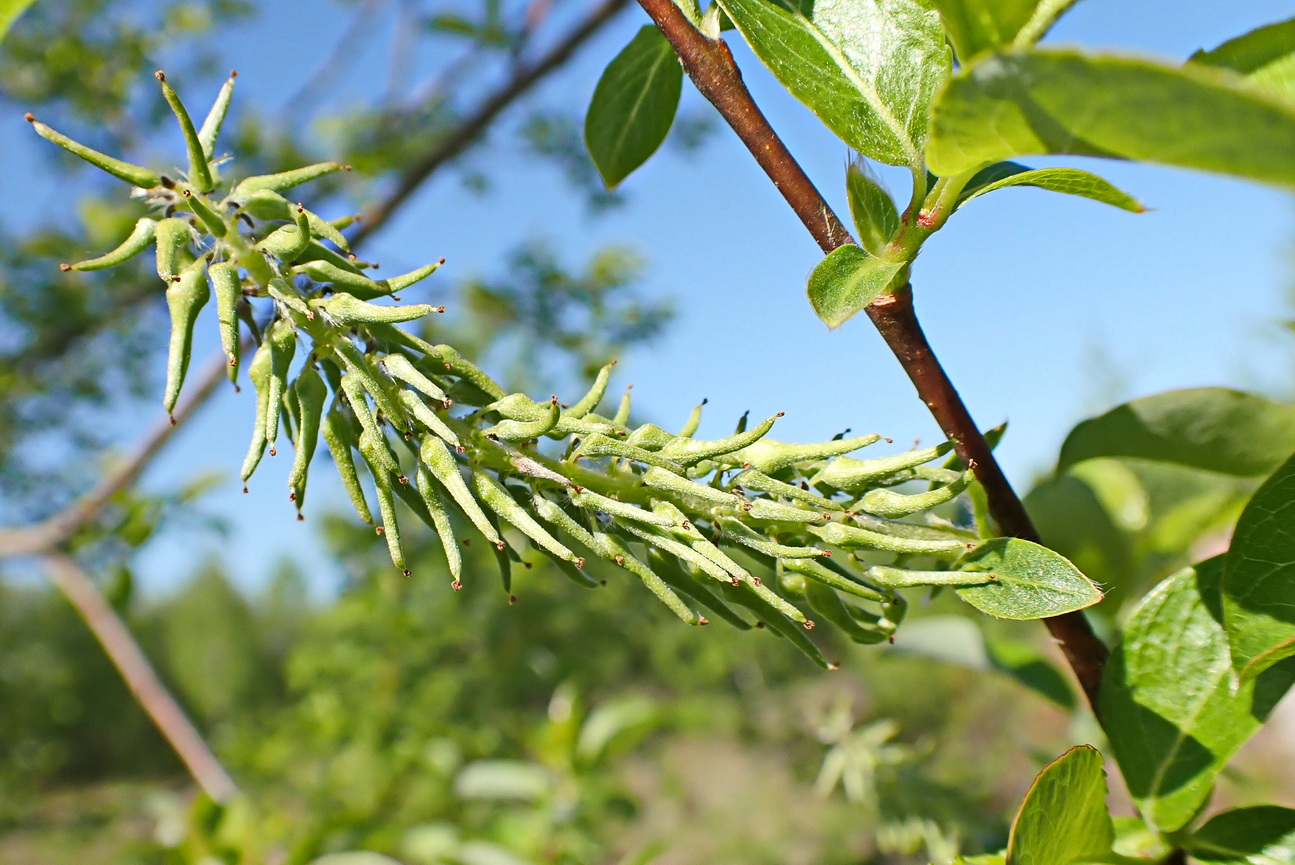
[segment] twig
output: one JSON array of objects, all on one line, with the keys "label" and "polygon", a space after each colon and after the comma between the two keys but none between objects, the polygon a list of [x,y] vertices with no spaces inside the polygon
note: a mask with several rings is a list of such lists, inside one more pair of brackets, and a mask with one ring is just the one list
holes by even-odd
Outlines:
[{"label": "twig", "polygon": [[41,557],[50,578],[82,617],[120,673],[138,702],[176,752],[200,787],[216,802],[225,802],[237,794],[238,788],[187,716],[166,688],[120,618],[98,590],[88,575],[68,556],[59,552],[48,552]]},{"label": "twig", "polygon": [[[735,131],[825,253],[855,241],[777,135],[752,98],[725,42],[707,38],[689,21],[673,0],[638,0],[675,49],[691,79]],[[962,459],[985,488],[992,515],[1006,534],[1038,543],[1039,534],[926,339],[914,311],[910,288],[906,286],[877,300],[865,310]],[[1081,611],[1044,620],[1062,649],[1091,705],[1096,706],[1101,670],[1108,652]]]},{"label": "twig", "polygon": [[351,239],[357,244],[375,232],[391,215],[432,173],[472,144],[499,114],[532,88],[547,75],[559,67],[582,45],[597,33],[617,13],[628,5],[629,0],[604,0],[540,59],[519,69],[472,113],[405,170],[399,178],[393,191],[382,201],[365,212],[362,223]]}]

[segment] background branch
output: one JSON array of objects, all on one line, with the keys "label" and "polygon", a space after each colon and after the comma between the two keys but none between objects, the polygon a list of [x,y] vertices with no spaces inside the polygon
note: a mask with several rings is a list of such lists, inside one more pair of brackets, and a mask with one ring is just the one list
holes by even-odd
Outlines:
[{"label": "background branch", "polygon": [[[688,75],[740,138],[825,253],[855,241],[773,129],[750,94],[726,43],[708,38],[693,26],[673,0],[638,0],[675,49]],[[959,395],[927,341],[914,310],[909,285],[881,297],[866,308],[867,314],[892,350],[945,435],[953,442],[958,454],[985,489],[992,514],[1005,534],[1040,543],[1037,531]],[[1091,704],[1095,708],[1101,671],[1108,653],[1082,611],[1045,619]]]},{"label": "background branch", "polygon": [[73,605],[117,668],[136,699],[183,762],[191,775],[207,795],[217,802],[227,801],[238,792],[238,788],[157,674],[121,619],[99,591],[85,571],[70,557],[60,552],[48,552],[41,557],[50,579]]}]

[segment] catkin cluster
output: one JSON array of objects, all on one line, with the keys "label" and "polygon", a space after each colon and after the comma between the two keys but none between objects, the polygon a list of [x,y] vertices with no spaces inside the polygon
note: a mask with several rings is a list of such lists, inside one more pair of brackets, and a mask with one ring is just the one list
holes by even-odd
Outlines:
[{"label": "catkin cluster", "polygon": [[[233,93],[233,75],[198,128],[160,71],[162,92],[180,124],[188,148],[188,176],[173,179],[96,152],[27,117],[40,135],[135,187],[135,194],[156,207],[116,250],[63,268],[82,272],[113,267],[153,247],[172,320],[164,406],[173,411],[188,368],[195,323],[212,296],[231,381],[238,382],[245,330],[256,349],[246,367],[259,401],[256,421],[242,476],[245,483],[283,434],[296,448],[288,483],[298,511],[304,504],[311,461],[321,437],[361,518],[383,535],[395,566],[408,575],[397,504],[436,531],[456,589],[462,582],[459,530],[466,523],[493,545],[508,588],[511,564],[521,559],[511,537],[540,551],[578,583],[598,584],[582,571],[588,557],[605,559],[636,577],[686,623],[706,624],[706,613],[743,627],[761,623],[827,664],[805,632],[815,626],[806,609],[862,644],[891,638],[906,608],[898,589],[917,586],[986,584],[994,575],[957,569],[978,536],[922,513],[956,498],[969,482],[968,474],[932,464],[950,451],[948,444],[870,460],[846,456],[881,439],[876,434],[801,445],[768,438],[778,415],[714,441],[696,439],[701,406],[677,434],[650,424],[630,429],[628,391],[613,414],[599,414],[612,366],[603,367],[587,394],[571,404],[510,393],[448,345],[432,345],[400,326],[445,307],[377,303],[433,274],[440,261],[396,277],[377,279],[350,251],[342,231],[350,220],[327,221],[284,196],[290,189],[346,167],[330,162],[244,180],[223,191],[215,145]],[[908,481],[925,481],[928,491],[906,495],[891,488]],[[542,438],[565,444],[540,448]]]}]

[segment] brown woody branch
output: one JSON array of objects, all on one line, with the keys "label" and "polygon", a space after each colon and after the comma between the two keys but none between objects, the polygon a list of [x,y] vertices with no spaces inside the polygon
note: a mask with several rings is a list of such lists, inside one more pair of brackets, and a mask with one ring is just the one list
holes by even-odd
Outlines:
[{"label": "brown woody branch", "polygon": [[[755,103],[725,42],[710,39],[698,30],[672,0],[638,0],[678,53],[685,71],[737,134],[825,253],[855,240],[792,156]],[[985,489],[992,515],[1005,534],[1039,543],[1037,530],[926,339],[914,310],[910,286],[880,297],[865,310],[900,363],[946,436],[953,442],[957,452]],[[1059,644],[1092,706],[1096,707],[1101,671],[1108,652],[1081,611],[1044,620]]]}]

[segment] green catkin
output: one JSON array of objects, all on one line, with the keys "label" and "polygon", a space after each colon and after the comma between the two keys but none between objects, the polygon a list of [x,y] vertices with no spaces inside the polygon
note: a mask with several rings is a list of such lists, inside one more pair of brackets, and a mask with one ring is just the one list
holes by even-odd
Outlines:
[{"label": "green catkin", "polygon": [[200,194],[196,194],[186,188],[182,193],[185,203],[211,234],[216,237],[224,237],[227,233],[228,227],[224,221],[207,203]]},{"label": "green catkin", "polygon": [[854,451],[882,440],[880,435],[871,434],[862,436],[812,444],[793,444],[764,439],[748,447],[727,456],[724,461],[727,465],[752,467],[767,475],[774,475],[799,463],[829,458]]},{"label": "green catkin", "polygon": [[233,383],[237,382],[240,361],[241,345],[237,307],[239,301],[242,297],[242,284],[236,264],[226,261],[213,264],[208,268],[208,274],[215,297],[222,350],[228,359],[228,379]]},{"label": "green catkin", "polygon": [[246,178],[234,187],[232,195],[237,198],[263,191],[280,193],[340,170],[349,170],[349,166],[334,162],[325,162],[283,172]]},{"label": "green catkin", "polygon": [[288,483],[299,514],[303,508],[309,466],[316,449],[327,392],[327,388],[322,378],[312,365],[307,364],[292,385],[299,411],[294,461],[288,477]]},{"label": "green catkin", "polygon": [[190,363],[194,328],[198,314],[210,298],[205,262],[200,259],[187,267],[180,275],[179,281],[170,284],[166,290],[166,297],[171,319],[171,331],[169,344],[164,406],[169,415],[173,413]]},{"label": "green catkin", "polygon": [[865,494],[858,504],[857,508],[880,517],[891,518],[899,518],[930,509],[953,500],[967,487],[972,475],[968,471],[952,482],[924,493],[909,495],[900,494],[888,489],[876,489]]},{"label": "green catkin", "polygon": [[959,557],[966,552],[968,545],[961,540],[929,540],[897,537],[837,523],[819,527],[811,526],[807,530],[832,545],[853,549],[867,549],[911,555],[918,555],[951,560]]},{"label": "green catkin", "polygon": [[579,419],[596,410],[605,395],[612,368],[616,362],[614,361],[601,367],[589,391],[579,400],[571,405],[567,412],[571,417]]},{"label": "green catkin", "polygon": [[468,488],[460,472],[459,465],[444,442],[432,436],[426,436],[421,444],[419,455],[422,462],[436,479],[450,494],[452,498],[473,524],[496,548],[502,548],[504,542]]},{"label": "green catkin", "polygon": [[147,169],[114,158],[74,141],[35,119],[31,113],[26,113],[25,118],[41,137],[61,147],[74,155],[112,175],[139,188],[150,189],[161,185],[161,176]]},{"label": "green catkin", "polygon": [[290,320],[280,318],[271,325],[265,341],[270,350],[271,368],[269,387],[269,400],[265,422],[265,435],[271,457],[276,454],[275,442],[277,438],[279,418],[279,407],[287,388],[288,376],[296,347],[296,329]]},{"label": "green catkin", "polygon": [[461,554],[445,504],[426,466],[420,465],[416,474],[416,483],[418,492],[422,499],[441,543],[452,579],[452,585],[457,591],[461,586],[462,563]]},{"label": "green catkin", "polygon": [[257,394],[257,408],[252,441],[241,471],[241,478],[244,483],[244,488],[259,463],[266,448],[266,435],[267,417],[270,412],[269,403],[271,371],[270,347],[268,341],[263,343],[255,353],[249,365],[248,373]]},{"label": "green catkin", "polygon": [[480,501],[546,551],[563,560],[575,564],[577,568],[583,567],[585,560],[577,555],[556,539],[527,513],[498,481],[486,472],[478,470],[472,473],[472,487]]},{"label": "green catkin", "polygon": [[733,453],[756,442],[769,432],[778,418],[783,417],[782,412],[766,419],[754,428],[733,436],[715,440],[701,441],[678,437],[661,449],[660,455],[685,466],[692,465],[702,460]]},{"label": "green catkin", "polygon": [[188,179],[202,194],[211,191],[215,185],[208,163],[208,158],[193,122],[175,91],[167,81],[163,72],[159,70],[155,76],[161,84],[163,94],[178,122],[185,141],[189,166]]},{"label": "green catkin", "polygon": [[237,73],[231,71],[229,78],[222,86],[211,108],[197,134],[203,152],[207,160],[211,161],[215,159],[215,146],[231,102]]},{"label": "green catkin", "polygon": [[344,487],[361,519],[370,526],[375,524],[361,485],[354,461],[352,449],[352,432],[350,424],[338,408],[335,401],[333,408],[325,415],[321,431],[327,447],[337,467]]},{"label": "green catkin", "polygon": [[156,267],[159,278],[168,283],[175,281],[181,271],[193,260],[189,249],[193,238],[192,229],[187,220],[173,217],[159,221],[155,228],[156,250]]},{"label": "green catkin", "polygon": [[916,449],[900,454],[869,460],[859,460],[847,457],[840,457],[830,460],[810,481],[811,485],[849,492],[860,491],[896,474],[931,461],[949,452],[952,448],[952,443],[945,442],[933,448]]},{"label": "green catkin", "polygon": [[112,268],[124,263],[144,251],[154,242],[157,222],[150,218],[140,218],[131,233],[117,248],[101,256],[72,264],[63,268],[78,271],[94,271]]},{"label": "green catkin", "polygon": [[398,394],[397,399],[404,409],[417,421],[449,444],[459,450],[463,447],[457,435],[416,394],[411,391],[402,389]]}]

